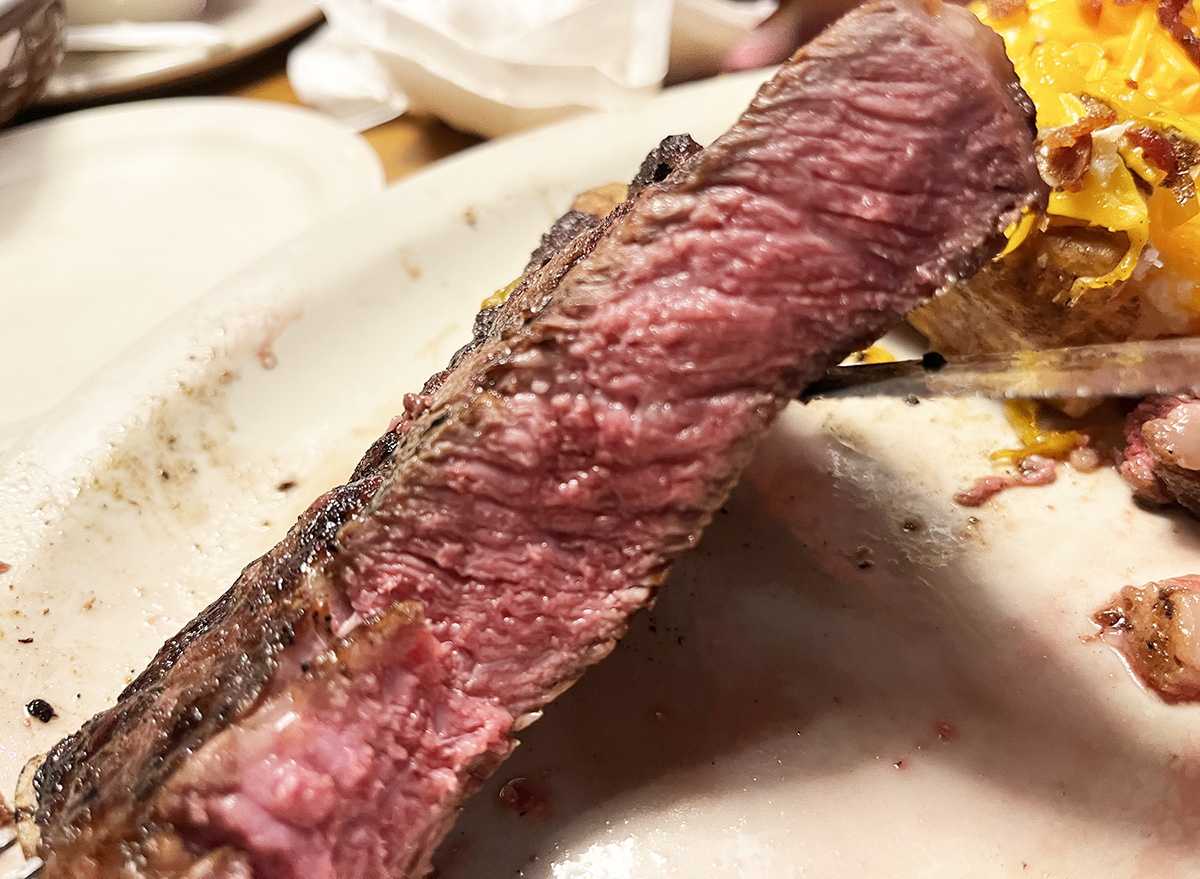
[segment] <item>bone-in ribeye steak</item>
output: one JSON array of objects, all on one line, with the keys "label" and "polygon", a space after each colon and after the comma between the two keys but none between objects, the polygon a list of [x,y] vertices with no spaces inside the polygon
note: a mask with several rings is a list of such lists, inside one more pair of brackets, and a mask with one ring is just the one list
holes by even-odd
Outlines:
[{"label": "bone-in ribeye steak", "polygon": [[679,167],[570,240],[479,325],[480,337],[409,403],[407,417],[369,452],[349,483],[319,498],[280,545],[247,567],[231,589],[169,643],[111,709],[97,716],[26,773],[20,819],[26,851],[44,858],[47,877],[258,877],[264,879],[407,877],[422,875],[461,803],[511,751],[514,731],[608,651],[727,495],[770,421],[801,387],[849,352],[874,340],[944,282],[973,270],[1003,240],[998,231],[1044,195],[1032,158],[1030,109],[994,36],[962,10],[917,0],[881,0],[850,14],[786,63],[727,134],[702,151],[679,153]]}]

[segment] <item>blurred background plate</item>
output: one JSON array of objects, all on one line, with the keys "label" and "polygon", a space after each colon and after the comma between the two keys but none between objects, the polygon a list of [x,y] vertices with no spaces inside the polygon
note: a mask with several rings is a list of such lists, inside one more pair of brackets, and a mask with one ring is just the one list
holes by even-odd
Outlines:
[{"label": "blurred background plate", "polygon": [[18,128],[0,137],[0,277],[6,294],[0,298],[0,372],[21,379],[4,383],[0,397],[0,450],[32,419],[49,408],[124,347],[228,275],[327,216],[383,188],[383,175],[377,156],[357,134],[310,110],[219,97],[144,102],[86,111]]},{"label": "blurred background plate", "polygon": [[226,37],[227,45],[214,51],[196,48],[138,52],[72,52],[67,54],[38,102],[44,106],[113,97],[218,70],[285,41],[318,22],[322,15],[312,0],[210,0],[199,20],[219,28]]}]

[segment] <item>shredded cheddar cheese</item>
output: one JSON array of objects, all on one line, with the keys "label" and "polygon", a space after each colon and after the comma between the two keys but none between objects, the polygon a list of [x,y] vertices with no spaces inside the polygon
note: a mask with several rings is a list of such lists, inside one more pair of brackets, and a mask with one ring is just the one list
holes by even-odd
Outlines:
[{"label": "shredded cheddar cheese", "polygon": [[858,364],[870,364],[879,363],[892,362],[896,359],[893,354],[885,348],[879,345],[873,345],[865,349],[856,352],[848,358],[848,362]]},{"label": "shredded cheddar cheese", "polygon": [[999,450],[991,455],[992,459],[997,462],[1016,463],[1033,455],[1060,460],[1066,460],[1072,451],[1086,443],[1086,437],[1075,431],[1046,429],[1039,424],[1039,402],[1027,399],[1015,399],[1004,402],[1005,417],[1016,433],[1021,444],[1019,448]]},{"label": "shredded cheddar cheese", "polygon": [[[1072,303],[1091,290],[1129,279],[1147,242],[1152,242],[1162,258],[1193,278],[1200,275],[1200,212],[1193,194],[1188,204],[1179,205],[1174,192],[1161,188],[1166,174],[1123,136],[1130,128],[1146,126],[1164,134],[1172,132],[1200,141],[1200,69],[1159,21],[1157,0],[1028,0],[1023,6],[1002,17],[993,17],[982,2],[971,5],[977,16],[1002,36],[1021,83],[1036,106],[1037,125],[1041,133],[1077,124],[1086,118],[1097,100],[1115,112],[1116,122],[1092,133],[1092,160],[1077,189],[1057,187],[1050,197],[1047,219],[1088,224],[1128,235],[1129,248],[1116,266],[1104,275],[1078,278],[1071,291]],[[1011,232],[1009,251],[1020,243],[1030,226]]]},{"label": "shredded cheddar cheese", "polygon": [[485,309],[494,307],[503,304],[520,283],[524,276],[520,276],[504,287],[499,289],[483,300],[481,304],[481,308]]},{"label": "shredded cheddar cheese", "polygon": [[1037,222],[1038,218],[1036,214],[1028,208],[1024,208],[1020,217],[1017,221],[1011,223],[1004,233],[1007,239],[1006,246],[994,259],[1000,260],[1015,250],[1033,229]]}]

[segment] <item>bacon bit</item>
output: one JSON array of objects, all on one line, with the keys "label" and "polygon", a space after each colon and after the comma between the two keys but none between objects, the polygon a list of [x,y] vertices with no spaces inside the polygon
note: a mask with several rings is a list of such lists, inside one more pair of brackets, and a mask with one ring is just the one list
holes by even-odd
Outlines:
[{"label": "bacon bit", "polygon": [[1085,94],[1079,96],[1087,111],[1087,115],[1074,123],[1044,132],[1039,140],[1036,156],[1041,176],[1053,187],[1074,192],[1079,191],[1083,185],[1083,178],[1091,164],[1092,154],[1092,133],[1115,124],[1118,119],[1116,111],[1106,103],[1092,96]]},{"label": "bacon bit", "polygon": [[1200,576],[1188,575],[1136,586],[1125,586],[1111,605],[1094,614],[1092,619],[1101,630],[1101,636],[1114,634],[1118,640],[1114,644],[1136,677],[1164,701],[1170,703],[1200,700],[1200,646],[1197,642],[1196,626],[1200,619]]},{"label": "bacon bit", "polygon": [[1043,146],[1037,153],[1039,170],[1044,180],[1053,187],[1072,192],[1079,192],[1083,187],[1083,179],[1091,165],[1092,155],[1092,134],[1084,134],[1069,146],[1059,147]]},{"label": "bacon bit", "polygon": [[1169,175],[1174,174],[1177,168],[1177,163],[1175,153],[1171,143],[1165,135],[1158,131],[1147,126],[1130,127],[1125,134],[1127,141],[1134,147],[1141,150],[1144,157],[1148,163]]},{"label": "bacon bit", "polygon": [[1190,204],[1196,197],[1195,183],[1190,173],[1191,169],[1200,163],[1200,144],[1173,128],[1162,132],[1147,125],[1130,128],[1125,134],[1126,141],[1133,147],[1141,150],[1146,162],[1166,173],[1161,186],[1173,191],[1180,206]]},{"label": "bacon bit", "polygon": [[1170,143],[1175,157],[1175,170],[1162,182],[1174,192],[1177,202],[1181,205],[1187,205],[1196,198],[1195,182],[1190,173],[1191,169],[1200,163],[1200,145],[1177,130],[1171,129],[1166,132],[1166,138]]},{"label": "bacon bit", "polygon": [[[989,16],[996,19],[1002,19],[1012,15],[1024,9],[1027,6],[1025,0],[987,0],[986,4]],[[1094,0],[1098,5],[1101,0]]]},{"label": "bacon bit", "polygon": [[1085,117],[1069,125],[1047,130],[1042,136],[1039,142],[1052,148],[1072,146],[1078,139],[1114,124],[1118,121],[1117,112],[1105,102],[1090,95],[1084,94],[1079,96],[1081,101],[1088,111]]},{"label": "bacon bit", "polygon": [[1031,455],[1018,462],[1019,474],[1012,476],[988,476],[979,478],[970,489],[955,495],[954,500],[959,505],[969,507],[978,507],[1006,489],[1018,486],[1040,486],[1052,483],[1056,478],[1056,460],[1038,455]]},{"label": "bacon bit", "polygon": [[9,563],[0,561],[0,574],[6,573],[11,570],[13,566]]},{"label": "bacon bit", "polygon": [[1182,18],[1183,9],[1188,5],[1189,0],[1160,0],[1158,7],[1158,16],[1160,24],[1164,29],[1168,30],[1184,50],[1195,65],[1200,66],[1200,41],[1194,32]]}]

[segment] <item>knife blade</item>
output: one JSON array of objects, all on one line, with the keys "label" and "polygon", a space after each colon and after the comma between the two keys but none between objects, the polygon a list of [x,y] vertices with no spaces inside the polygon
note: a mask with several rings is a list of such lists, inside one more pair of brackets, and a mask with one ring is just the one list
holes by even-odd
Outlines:
[{"label": "knife blade", "polygon": [[1153,394],[1200,394],[1200,336],[1162,340],[1134,341],[1004,353],[944,357],[934,351],[919,359],[832,367],[824,377],[809,385],[801,395],[802,399],[842,397],[898,396],[902,397],[961,396],[1050,399],[1069,398],[1138,397]]}]

